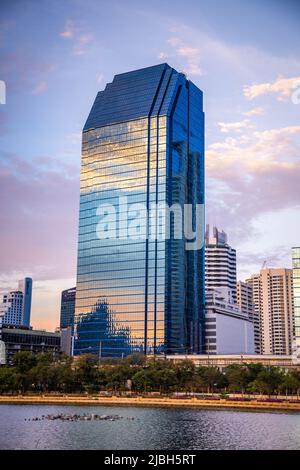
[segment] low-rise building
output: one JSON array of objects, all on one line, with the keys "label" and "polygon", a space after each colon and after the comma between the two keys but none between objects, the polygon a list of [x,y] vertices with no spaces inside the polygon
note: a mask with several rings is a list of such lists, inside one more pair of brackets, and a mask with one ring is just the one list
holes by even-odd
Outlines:
[{"label": "low-rise building", "polygon": [[206,300],[205,335],[206,341],[205,348],[207,354],[254,354],[254,329],[252,320],[235,304],[230,302],[230,294],[226,299],[224,291],[215,290],[207,293]]},{"label": "low-rise building", "polygon": [[244,364],[257,364],[259,363],[265,366],[273,366],[280,367],[284,369],[292,369],[299,368],[299,365],[295,364],[291,355],[281,355],[283,356],[274,355],[241,354],[212,355],[168,355],[164,356],[165,359],[177,363],[187,360],[192,361],[196,367],[202,366],[207,367],[216,367],[221,370],[233,364],[243,365]]},{"label": "low-rise building", "polygon": [[3,349],[5,352],[5,364],[11,364],[13,357],[17,352],[24,351],[29,351],[35,353],[40,353],[51,352],[56,357],[58,357],[60,353],[61,343],[61,337],[60,333],[56,333],[39,330],[34,330],[30,328],[10,325],[0,324],[0,343],[2,343],[2,360],[4,356]]}]

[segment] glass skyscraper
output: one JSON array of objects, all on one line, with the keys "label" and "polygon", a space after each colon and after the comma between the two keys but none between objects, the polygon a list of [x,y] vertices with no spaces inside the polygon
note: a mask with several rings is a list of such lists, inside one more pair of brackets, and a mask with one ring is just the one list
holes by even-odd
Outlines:
[{"label": "glass skyscraper", "polygon": [[[83,130],[78,256],[75,318],[75,335],[74,354],[91,353],[106,357],[118,357],[135,352],[150,354],[169,353],[202,353],[204,346],[204,210],[197,212],[197,208],[204,206],[204,120],[202,92],[182,74],[165,64],[116,75],[103,91],[98,93]],[[168,236],[166,236],[166,211],[161,214],[157,208],[190,205],[189,217],[182,211],[184,222],[190,220],[193,228],[201,242],[196,249],[187,249],[186,237],[180,237],[177,232],[176,211],[171,212]],[[140,226],[135,227],[138,213]]]},{"label": "glass skyscraper", "polygon": [[66,328],[71,327],[73,331],[74,320],[75,308],[76,288],[71,288],[66,290],[62,291],[61,296],[61,300],[60,323],[60,328]]}]

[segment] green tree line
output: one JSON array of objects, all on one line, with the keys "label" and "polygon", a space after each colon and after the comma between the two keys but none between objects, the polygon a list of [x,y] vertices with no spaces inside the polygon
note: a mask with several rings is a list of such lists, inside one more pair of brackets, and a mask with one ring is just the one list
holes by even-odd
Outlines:
[{"label": "green tree line", "polygon": [[229,393],[257,393],[269,395],[282,393],[291,394],[298,394],[300,390],[300,370],[291,370],[287,371],[278,367],[268,367],[258,364],[230,365],[222,371],[215,367],[196,367],[189,359],[176,364],[170,361],[149,359],[139,355],[133,355],[121,360],[101,360],[100,364],[95,356],[89,355],[83,355],[75,359],[63,355],[59,360],[54,360],[51,354],[33,354],[29,352],[18,352],[13,358],[12,365],[0,367],[0,393],[51,392],[74,393],[108,391],[116,393],[130,390],[135,393],[158,392],[165,394],[176,392]]}]

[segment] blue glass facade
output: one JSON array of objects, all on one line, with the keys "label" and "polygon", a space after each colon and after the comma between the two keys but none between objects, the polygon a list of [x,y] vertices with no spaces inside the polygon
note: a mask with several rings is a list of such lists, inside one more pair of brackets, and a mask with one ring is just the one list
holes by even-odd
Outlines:
[{"label": "blue glass facade", "polygon": [[[83,131],[79,230],[74,353],[79,354],[88,352],[108,357],[117,357],[134,352],[157,353],[200,353],[203,349],[204,295],[204,245],[196,250],[187,250],[185,240],[174,237],[174,221],[171,217],[170,237],[159,236],[160,227],[157,215],[148,211],[155,204],[178,204],[183,208],[184,204],[191,204],[193,227],[196,227],[196,204],[204,204],[204,118],[201,91],[181,74],[166,64],[162,64],[116,76],[96,98]],[[104,238],[99,237],[100,206],[115,207],[116,218],[109,227]],[[130,226],[136,216],[137,206],[132,210],[132,204],[141,204],[139,233]],[[201,220],[201,234],[196,234],[203,240],[205,220]],[[121,236],[125,222],[128,236]]]},{"label": "blue glass facade", "polygon": [[73,332],[75,309],[76,288],[73,288],[62,291],[61,296],[61,300],[60,323],[60,329],[64,328],[71,327]]}]

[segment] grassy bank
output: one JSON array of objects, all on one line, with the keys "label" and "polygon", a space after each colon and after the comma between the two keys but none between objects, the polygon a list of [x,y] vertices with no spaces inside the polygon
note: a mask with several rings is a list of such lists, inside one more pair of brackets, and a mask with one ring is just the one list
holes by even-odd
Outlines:
[{"label": "grassy bank", "polygon": [[197,398],[185,399],[179,399],[163,397],[159,398],[133,397],[118,397],[80,396],[52,396],[48,395],[28,396],[22,396],[0,396],[0,404],[9,404],[24,405],[28,404],[43,405],[78,405],[82,406],[86,405],[93,406],[97,405],[102,406],[125,406],[158,407],[195,408],[202,409],[238,409],[261,410],[296,411],[300,412],[300,403],[292,403],[287,401],[279,402],[269,402],[256,400],[248,401],[234,401],[229,399],[211,400],[202,400]]}]

